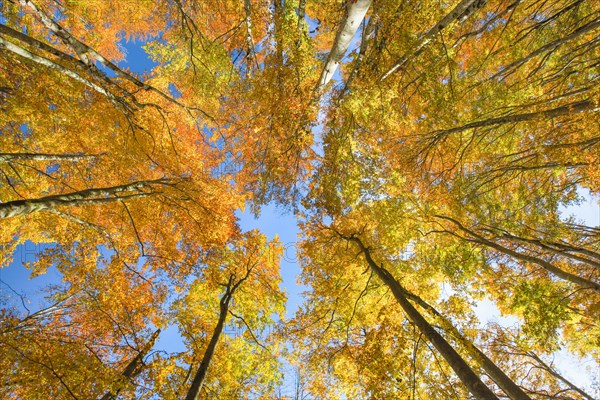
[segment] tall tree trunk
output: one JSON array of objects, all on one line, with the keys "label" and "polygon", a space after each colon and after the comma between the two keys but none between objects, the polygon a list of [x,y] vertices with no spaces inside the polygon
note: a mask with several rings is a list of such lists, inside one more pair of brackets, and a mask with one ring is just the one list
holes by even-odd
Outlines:
[{"label": "tall tree trunk", "polygon": [[246,75],[250,73],[252,62],[254,62],[256,68],[260,68],[256,57],[254,40],[252,33],[252,17],[251,19],[252,11],[252,7],[251,0],[244,0],[245,19],[246,31],[247,60]]},{"label": "tall tree trunk", "polygon": [[0,48],[4,48],[22,57],[34,62],[55,70],[91,88],[105,96],[111,99],[115,99],[111,93],[100,86],[83,77],[74,71],[47,58],[30,52],[29,50],[15,44],[1,36],[0,37]]},{"label": "tall tree trunk", "polygon": [[408,55],[404,56],[398,61],[381,77],[381,81],[385,80],[386,78],[404,65],[409,60],[419,55],[423,51],[425,47],[433,38],[436,35],[451,23],[460,18],[465,18],[485,4],[486,0],[461,0],[451,11],[440,20],[422,36],[420,37],[419,42],[415,49]]},{"label": "tall tree trunk", "polygon": [[[152,335],[149,340],[140,351],[126,366],[121,374],[122,377],[129,381],[136,377],[142,370],[141,366],[143,359],[149,352],[153,347],[161,331],[160,329],[157,329]],[[100,400],[109,400],[116,399],[121,390],[122,389],[118,389],[115,394],[111,393],[110,391],[105,394]]]},{"label": "tall tree trunk", "polygon": [[219,318],[216,326],[213,332],[208,346],[204,354],[197,372],[194,377],[193,381],[185,398],[185,400],[197,400],[200,392],[200,389],[204,380],[209,366],[215,351],[215,349],[223,329],[228,312],[230,301],[233,295],[232,280],[231,276],[226,292],[221,299],[220,302]]},{"label": "tall tree trunk", "polygon": [[95,160],[99,157],[95,155],[88,155],[80,153],[52,154],[44,153],[0,153],[0,162],[21,161],[71,161],[73,162]]},{"label": "tall tree trunk", "polygon": [[592,259],[581,256],[580,253],[600,260],[600,254],[588,249],[555,242],[547,241],[540,239],[536,239],[520,237],[511,234],[507,232],[501,232],[501,239],[514,242],[524,243],[535,246],[555,254],[581,262],[600,269],[600,262]]},{"label": "tall tree trunk", "polygon": [[306,0],[299,0],[298,9],[297,7],[298,25],[298,30],[300,31],[300,35],[306,34],[306,30],[304,27],[306,23],[305,18],[305,14]]},{"label": "tall tree trunk", "polygon": [[29,214],[35,212],[54,209],[63,206],[80,206],[90,204],[100,204],[134,198],[145,197],[153,194],[153,186],[158,185],[170,185],[170,179],[158,179],[133,182],[128,184],[102,188],[94,188],[63,194],[46,196],[41,198],[11,201],[4,203],[0,203],[0,219]]},{"label": "tall tree trunk", "polygon": [[433,307],[418,296],[405,290],[405,296],[409,299],[413,301],[441,321],[442,327],[458,340],[461,344],[465,346],[467,350],[470,354],[480,365],[492,380],[508,395],[510,399],[517,400],[530,400],[529,396],[510,378],[490,359],[478,348],[474,345],[472,341],[463,336],[453,324]]},{"label": "tall tree trunk", "polygon": [[561,38],[542,46],[528,55],[514,62],[507,66],[490,78],[490,79],[494,79],[500,76],[505,76],[522,65],[541,54],[554,51],[567,42],[594,30],[600,27],[600,18],[597,18],[584,25],[579,27],[567,35]]},{"label": "tall tree trunk", "polygon": [[527,254],[523,254],[494,242],[466,228],[458,221],[450,217],[439,215],[435,217],[450,221],[461,230],[473,238],[471,239],[465,239],[491,248],[499,252],[512,257],[518,260],[538,265],[554,275],[562,279],[581,286],[584,288],[593,290],[600,293],[600,284],[563,270],[543,259],[533,256]]},{"label": "tall tree trunk", "polygon": [[204,380],[224,326],[229,309],[230,302],[235,292],[240,286],[249,276],[256,264],[256,263],[247,268],[245,276],[235,282],[235,275],[230,275],[225,292],[219,303],[219,318],[210,340],[209,344],[204,354],[199,367],[186,396],[184,400],[197,400]]},{"label": "tall tree trunk", "polygon": [[487,119],[466,124],[462,126],[441,130],[431,132],[430,134],[438,138],[452,134],[472,129],[509,123],[516,123],[520,122],[544,119],[551,119],[560,116],[580,113],[588,111],[595,111],[599,109],[593,101],[587,99],[559,106],[555,108],[528,113],[517,114]]},{"label": "tall tree trunk", "polygon": [[532,352],[526,352],[525,354],[535,360],[539,365],[539,366],[557,379],[564,383],[572,390],[578,393],[583,397],[588,400],[594,400],[594,398],[564,377],[553,368],[547,364],[536,354]]},{"label": "tall tree trunk", "polygon": [[96,50],[79,40],[36,5],[32,0],[19,0],[19,4],[24,8],[29,8],[37,16],[44,26],[61,39],[66,45],[71,47],[83,63],[89,67],[96,75],[101,74],[105,76],[96,66],[92,60],[95,60],[107,68],[111,70],[118,76],[127,80],[142,89],[153,92],[170,102],[179,106],[189,111],[195,110],[212,119],[213,117],[200,108],[185,106],[176,99],[153,86],[142,81],[130,73],[122,69],[96,51]]},{"label": "tall tree trunk", "polygon": [[398,302],[411,321],[414,323],[419,330],[434,346],[447,362],[470,392],[478,399],[490,399],[499,400],[497,396],[485,385],[466,362],[438,332],[434,329],[411,303],[406,296],[406,291],[401,285],[386,269],[379,265],[374,261],[368,248],[364,246],[361,240],[353,236],[348,237],[340,235],[345,239],[357,243],[363,254],[369,266],[391,291]]},{"label": "tall tree trunk", "polygon": [[371,4],[372,0],[356,0],[347,2],[347,9],[344,19],[342,20],[331,50],[329,54],[315,90],[318,94],[323,89],[332,78],[348,48],[354,35],[361,24]]}]

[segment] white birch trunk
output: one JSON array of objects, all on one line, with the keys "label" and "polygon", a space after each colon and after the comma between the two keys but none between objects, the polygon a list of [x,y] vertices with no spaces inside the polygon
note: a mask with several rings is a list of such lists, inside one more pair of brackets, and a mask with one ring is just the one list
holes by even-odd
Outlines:
[{"label": "white birch trunk", "polygon": [[372,2],[371,0],[357,0],[354,2],[348,2],[348,6],[345,18],[342,21],[334,42],[316,87],[316,93],[320,92],[328,83],[332,78],[339,65],[341,60],[347,51],[352,39],[362,22]]}]

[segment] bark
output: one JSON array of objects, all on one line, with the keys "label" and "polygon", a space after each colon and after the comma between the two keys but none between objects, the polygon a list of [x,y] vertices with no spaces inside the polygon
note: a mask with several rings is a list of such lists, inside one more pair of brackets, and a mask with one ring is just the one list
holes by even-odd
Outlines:
[{"label": "bark", "polygon": [[44,26],[61,39],[64,43],[72,48],[80,59],[88,66],[92,66],[90,58],[94,59],[98,61],[121,77],[125,78],[141,88],[148,89],[151,88],[133,76],[122,70],[117,66],[105,58],[92,48],[77,39],[49,16],[30,0],[19,0],[21,6],[31,9],[38,17]]},{"label": "bark", "polygon": [[306,0],[299,0],[298,9],[297,8],[298,24],[298,30],[302,32],[301,34],[305,34],[306,32],[303,27],[304,27],[305,21],[305,14]]},{"label": "bark", "polygon": [[348,75],[344,88],[341,95],[342,96],[347,92],[361,67],[364,61],[367,49],[372,39],[375,35],[374,34],[376,27],[379,22],[378,16],[373,12],[367,24],[364,28],[363,32],[358,56],[356,61],[351,71]]},{"label": "bark", "polygon": [[498,397],[486,386],[465,361],[439,333],[435,330],[409,301],[406,295],[406,291],[401,285],[386,269],[379,265],[374,261],[368,248],[364,246],[361,240],[353,236],[348,237],[342,236],[342,238],[357,243],[369,266],[392,292],[397,301],[409,318],[416,326],[419,330],[433,345],[455,372],[461,381],[476,399],[493,399],[498,400]]},{"label": "bark", "polygon": [[155,185],[167,185],[172,182],[168,179],[158,179],[154,180],[139,181],[117,186],[102,188],[94,188],[63,194],[46,196],[41,198],[11,201],[4,203],[0,203],[0,219],[29,214],[35,212],[55,209],[56,207],[67,206],[80,206],[90,204],[100,204],[128,199],[148,196],[154,193],[153,189]]},{"label": "bark", "polygon": [[575,114],[590,111],[594,111],[598,110],[593,101],[587,99],[571,103],[551,109],[544,110],[528,113],[517,114],[500,117],[492,118],[480,121],[473,122],[465,125],[444,130],[433,131],[429,134],[435,135],[436,138],[472,129],[509,123],[515,123],[540,119],[549,119],[565,115]]},{"label": "bark", "polygon": [[409,54],[404,56],[398,61],[382,76],[380,80],[383,81],[393,73],[403,66],[409,60],[419,55],[424,49],[427,44],[441,31],[454,21],[458,19],[464,19],[483,6],[486,2],[486,0],[462,0],[454,8],[423,35],[419,40],[419,42],[415,49]]},{"label": "bark", "polygon": [[238,281],[234,283],[234,275],[231,274],[227,285],[225,293],[220,300],[219,318],[216,326],[213,332],[208,346],[204,354],[197,372],[187,393],[185,400],[197,400],[199,397],[200,391],[213,356],[219,339],[223,329],[229,309],[229,305],[235,292],[240,286],[249,276],[256,263],[248,268],[245,276]]},{"label": "bark", "polygon": [[504,76],[529,61],[541,54],[548,52],[554,51],[559,47],[568,42],[578,37],[594,30],[600,27],[600,19],[596,19],[576,29],[569,34],[561,38],[546,44],[547,45],[542,46],[528,55],[508,65],[501,71],[496,74],[490,79],[494,79],[499,76]]},{"label": "bark", "polygon": [[[0,332],[0,334],[4,334],[10,332],[21,330],[27,330],[31,328],[36,323],[42,320],[47,317],[52,315],[68,307],[65,303],[74,296],[72,294],[66,298],[55,303],[50,306],[30,314],[21,320],[13,326],[10,325]],[[20,301],[24,302],[23,296]]]},{"label": "bark", "polygon": [[347,9],[344,19],[342,20],[331,50],[329,54],[315,90],[317,93],[321,92],[333,76],[339,65],[341,60],[347,51],[352,39],[362,22],[371,4],[371,0],[355,0],[347,3]]},{"label": "bark", "polygon": [[552,274],[562,279],[581,286],[584,288],[593,290],[600,293],[600,284],[563,270],[557,267],[551,263],[543,259],[525,254],[520,253],[514,250],[507,248],[484,237],[464,227],[461,223],[454,219],[446,216],[436,215],[437,218],[444,219],[453,223],[462,231],[466,233],[473,238],[468,240],[491,248],[499,252],[512,257],[518,260],[535,264],[543,268]]},{"label": "bark", "polygon": [[99,156],[93,155],[89,155],[78,153],[55,154],[41,153],[0,153],[0,162],[21,161],[70,161],[74,162],[83,161],[95,160]]},{"label": "bark", "polygon": [[246,33],[246,45],[248,50],[247,57],[247,69],[246,73],[249,74],[251,62],[253,60],[257,69],[259,67],[255,52],[255,47],[254,40],[252,34],[252,18],[251,20],[252,7],[251,0],[244,0],[245,17]]},{"label": "bark", "polygon": [[597,268],[600,268],[600,262],[599,262],[586,258],[574,253],[584,254],[600,260],[600,256],[599,254],[587,249],[554,242],[547,242],[543,240],[518,237],[507,233],[503,233],[500,238],[516,242],[524,243],[537,246],[543,249],[558,255],[585,263]]},{"label": "bark", "polygon": [[197,400],[200,392],[200,389],[205,378],[208,368],[224,326],[231,297],[228,293],[220,300],[220,308],[219,319],[211,337],[209,344],[205,353],[204,354],[198,370],[193,380],[185,399],[188,400]]},{"label": "bark", "polygon": [[22,57],[52,69],[56,70],[89,87],[109,98],[113,99],[113,95],[105,89],[83,77],[68,68],[56,63],[45,57],[34,54],[27,50],[5,39],[4,37],[0,36],[0,48],[4,47],[8,50]]},{"label": "bark", "polygon": [[97,67],[92,63],[91,59],[95,60],[114,72],[118,76],[127,80],[142,89],[154,92],[168,101],[188,110],[195,110],[212,119],[210,115],[199,108],[186,106],[176,100],[162,91],[141,81],[137,78],[129,73],[123,70],[89,46],[75,38],[71,33],[66,30],[30,0],[19,0],[21,6],[31,9],[38,17],[43,24],[66,44],[72,48],[84,64],[96,71]]},{"label": "bark", "polygon": [[[96,68],[91,68],[82,61],[47,44],[29,36],[4,25],[0,24],[0,33],[10,37],[37,49],[50,54],[60,59],[65,64],[60,64],[45,57],[34,54],[15,43],[11,43],[0,37],[0,44],[5,44],[9,42],[8,49],[17,54],[38,63],[56,70],[82,83],[100,93],[106,96],[112,101],[119,106],[125,106],[123,99],[106,88],[116,88],[123,96],[131,99],[139,108],[141,105],[135,101],[135,99],[132,94],[107,77],[103,72]],[[103,87],[83,76],[90,74],[102,83]]]},{"label": "bark", "polygon": [[461,344],[465,346],[470,355],[476,360],[491,379],[508,395],[510,399],[517,400],[530,400],[529,396],[510,378],[490,359],[468,339],[463,336],[453,324],[433,307],[418,296],[405,290],[406,297],[420,306],[442,322],[443,328],[458,340]]},{"label": "bark", "polygon": [[532,352],[527,352],[526,355],[534,359],[538,363],[540,367],[559,380],[564,383],[572,390],[576,392],[586,399],[589,400],[594,400],[594,398],[578,387],[564,377],[555,370],[550,366],[545,363],[539,356]]},{"label": "bark", "polygon": [[[160,329],[157,329],[152,335],[149,340],[140,351],[126,366],[120,375],[128,381],[130,381],[134,378],[141,373],[142,369],[143,360],[153,347],[161,331]],[[109,400],[116,399],[121,390],[122,389],[118,389],[115,394],[111,393],[110,391],[105,394],[100,400]]]},{"label": "bark", "polygon": [[232,286],[233,280],[233,276],[231,276],[225,293],[220,301],[219,319],[211,337],[210,341],[201,361],[200,365],[197,371],[187,394],[184,400],[197,400],[204,380],[221,334],[224,326],[229,309],[229,305],[236,287],[237,286]]}]

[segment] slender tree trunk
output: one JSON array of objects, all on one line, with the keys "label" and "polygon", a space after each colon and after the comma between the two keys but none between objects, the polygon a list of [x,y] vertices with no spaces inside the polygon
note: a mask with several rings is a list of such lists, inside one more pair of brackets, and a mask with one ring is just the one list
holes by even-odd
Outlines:
[{"label": "slender tree trunk", "polygon": [[435,330],[409,301],[405,295],[406,291],[394,277],[384,268],[376,263],[371,257],[370,250],[363,245],[362,241],[354,236],[348,237],[342,236],[344,239],[352,241],[358,244],[369,266],[391,291],[398,302],[411,321],[416,325],[419,330],[434,346],[447,362],[470,392],[478,399],[491,399],[498,400],[498,397],[486,386],[465,361],[439,333]]},{"label": "slender tree trunk", "polygon": [[96,72],[102,74],[92,62],[90,59],[96,60],[107,68],[111,70],[118,76],[127,80],[142,89],[154,92],[166,100],[183,108],[189,110],[195,110],[199,111],[204,115],[212,119],[210,115],[200,108],[185,106],[171,96],[156,88],[143,82],[131,74],[120,68],[88,45],[80,41],[56,22],[47,14],[42,10],[31,0],[19,0],[20,6],[31,9],[38,17],[43,24],[66,44],[72,48],[79,57],[83,63]]},{"label": "slender tree trunk", "polygon": [[209,344],[203,356],[198,370],[186,395],[185,400],[197,400],[204,380],[224,326],[229,309],[229,305],[235,292],[240,286],[249,277],[256,263],[247,268],[245,276],[235,282],[235,275],[230,275],[225,292],[219,303],[219,318],[210,340]]},{"label": "slender tree trunk", "polygon": [[[171,182],[167,179],[157,179],[155,180],[139,181],[123,185],[103,188],[93,188],[65,194],[45,196],[41,198],[11,201],[4,203],[0,203],[0,219],[29,214],[35,212],[54,209],[63,206],[80,206],[90,204],[100,204],[128,199],[148,196],[153,194],[153,186],[158,185],[167,185]],[[132,192],[128,194],[122,193]]]},{"label": "slender tree trunk", "polygon": [[545,363],[542,359],[532,352],[527,352],[526,355],[534,359],[539,365],[539,366],[557,379],[564,383],[572,390],[576,392],[586,399],[589,400],[594,400],[594,398],[564,377],[550,366]]},{"label": "slender tree trunk", "polygon": [[[578,254],[583,254],[600,260],[599,254],[587,249],[563,244],[554,242],[547,242],[541,239],[533,239],[520,237],[504,232],[501,236],[501,238],[509,241],[524,243],[535,246],[561,256],[585,263],[596,268],[600,268],[600,262],[584,257]],[[579,253],[577,254],[571,254],[573,253]]]},{"label": "slender tree trunk", "polygon": [[305,14],[306,0],[299,0],[298,9],[297,7],[298,25],[298,29],[300,32],[301,30],[300,35],[305,34],[304,26],[305,24]]},{"label": "slender tree trunk", "polygon": [[371,4],[372,0],[356,0],[347,2],[347,9],[344,19],[342,20],[331,50],[329,54],[315,90],[318,94],[323,89],[332,78],[348,48],[354,35],[361,24]]},{"label": "slender tree trunk", "polygon": [[[149,340],[144,346],[141,350],[127,365],[120,375],[128,381],[130,381],[142,372],[142,365],[143,359],[149,352],[153,347],[161,331],[160,329],[157,329],[152,335]],[[109,400],[116,399],[121,390],[122,389],[118,389],[115,394],[108,392],[103,396],[102,396],[100,400]]]},{"label": "slender tree trunk", "polygon": [[0,36],[0,48],[4,47],[8,50],[22,57],[60,72],[67,76],[91,88],[113,100],[113,95],[105,89],[83,77],[68,68],[56,63],[49,59],[32,53],[24,48],[13,43]]},{"label": "slender tree trunk", "polygon": [[510,378],[490,359],[468,339],[463,336],[453,324],[433,307],[418,296],[405,290],[405,294],[407,298],[413,301],[426,310],[432,315],[440,320],[444,329],[457,339],[460,343],[464,345],[473,358],[477,361],[491,379],[513,400],[530,400],[529,396]]},{"label": "slender tree trunk", "polygon": [[557,267],[551,263],[543,259],[531,255],[523,254],[511,249],[505,247],[499,244],[487,239],[480,235],[466,228],[456,220],[446,216],[436,215],[436,217],[450,221],[458,227],[462,231],[474,238],[468,240],[491,248],[499,252],[507,255],[521,261],[532,263],[538,265],[553,274],[562,279],[592,290],[600,293],[600,284],[563,270]]},{"label": "slender tree trunk", "polygon": [[512,63],[504,68],[490,79],[493,79],[500,76],[504,76],[529,61],[541,54],[553,51],[562,45],[576,38],[594,30],[600,27],[600,19],[596,17],[596,19],[576,29],[569,34],[561,38],[542,46],[528,55]]},{"label": "slender tree trunk", "polygon": [[87,65],[92,66],[90,58],[94,59],[98,61],[121,77],[125,78],[141,88],[149,89],[149,87],[130,74],[124,71],[101,55],[92,48],[80,41],[43,11],[31,0],[19,0],[22,7],[32,10],[46,28],[53,32],[57,36],[67,45],[71,47],[83,62]]},{"label": "slender tree trunk", "polygon": [[73,161],[71,162],[86,161],[93,160],[99,157],[95,155],[89,155],[78,153],[55,154],[41,153],[0,153],[0,162],[9,162],[14,160],[23,161]]},{"label": "slender tree trunk", "polygon": [[434,131],[429,134],[439,137],[472,129],[509,123],[515,123],[540,119],[549,119],[564,115],[576,114],[588,111],[595,111],[597,107],[592,100],[585,100],[575,102],[551,109],[543,110],[534,112],[511,115],[483,120],[474,122],[461,126],[443,130]]},{"label": "slender tree trunk", "polygon": [[253,37],[252,32],[252,21],[251,17],[252,11],[252,7],[251,0],[244,0],[245,17],[246,33],[246,44],[248,53],[247,54],[247,60],[246,73],[249,74],[251,67],[253,60],[257,69],[259,67],[255,52],[255,46]]},{"label": "slender tree trunk", "polygon": [[233,294],[230,290],[232,280],[230,279],[226,292],[220,300],[220,305],[219,318],[216,326],[213,332],[208,346],[204,354],[197,372],[194,377],[193,381],[185,398],[185,400],[197,400],[209,366],[215,351],[216,347],[224,326],[228,312],[229,304]]},{"label": "slender tree trunk", "polygon": [[385,80],[390,75],[400,68],[409,60],[419,55],[423,51],[425,47],[437,34],[454,21],[460,18],[465,18],[472,13],[483,6],[486,2],[486,0],[461,0],[456,6],[421,37],[417,46],[410,55],[405,55],[398,61],[381,77],[381,81]]},{"label": "slender tree trunk", "polygon": [[352,69],[349,74],[342,91],[340,96],[345,95],[352,83],[354,79],[357,75],[361,67],[364,60],[369,43],[373,40],[375,30],[378,23],[378,15],[373,11],[370,17],[368,22],[364,28],[362,35],[361,42],[357,59]]}]

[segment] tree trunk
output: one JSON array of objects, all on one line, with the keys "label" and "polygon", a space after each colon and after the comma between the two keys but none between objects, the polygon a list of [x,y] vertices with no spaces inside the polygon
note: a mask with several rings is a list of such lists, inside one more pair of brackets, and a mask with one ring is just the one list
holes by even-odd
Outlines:
[{"label": "tree trunk", "polygon": [[255,63],[255,67],[259,69],[259,65],[256,57],[254,40],[252,33],[252,21],[251,17],[252,11],[252,7],[251,0],[244,0],[245,19],[246,31],[247,61],[246,74],[249,74],[251,69],[252,61]]},{"label": "tree trunk", "polygon": [[53,154],[43,153],[0,153],[0,162],[9,162],[14,160],[23,161],[73,161],[71,162],[85,161],[97,159],[98,156],[94,155],[87,155],[79,153]]},{"label": "tree trunk", "polygon": [[329,54],[315,90],[318,94],[323,89],[332,78],[348,48],[353,37],[364,18],[371,4],[371,0],[356,0],[347,2],[347,10],[344,19],[342,20],[331,50]]},{"label": "tree trunk", "polygon": [[170,102],[179,106],[187,110],[195,110],[212,119],[212,117],[202,109],[195,107],[189,107],[184,105],[174,98],[153,86],[145,83],[104,57],[94,49],[79,40],[61,26],[51,17],[30,0],[19,0],[19,4],[23,7],[29,8],[36,14],[43,25],[57,36],[68,46],[72,48],[83,63],[88,66],[95,75],[101,74],[106,77],[96,66],[91,59],[95,60],[114,72],[117,76],[127,80],[142,89],[153,92]]},{"label": "tree trunk", "polygon": [[215,351],[215,349],[223,329],[228,312],[229,304],[234,292],[230,290],[232,280],[231,278],[226,291],[220,301],[220,305],[219,318],[216,326],[213,332],[208,346],[204,354],[198,370],[194,378],[187,394],[184,400],[197,400],[210,363]]},{"label": "tree trunk", "polygon": [[514,250],[504,247],[499,244],[487,239],[480,235],[466,228],[456,220],[446,216],[436,215],[436,217],[450,221],[456,225],[461,230],[474,238],[466,240],[486,246],[512,257],[518,260],[535,264],[543,268],[552,274],[562,279],[581,286],[584,288],[593,290],[600,293],[600,284],[563,270],[557,267],[551,263],[543,259],[525,254],[520,253]]},{"label": "tree trunk", "polygon": [[468,339],[463,336],[449,320],[442,315],[432,306],[426,302],[420,297],[405,290],[406,297],[416,303],[431,314],[439,319],[443,325],[442,327],[458,340],[462,344],[464,345],[470,354],[480,365],[491,379],[513,400],[531,400],[529,396],[510,378],[490,359]]},{"label": "tree trunk", "polygon": [[364,246],[360,239],[353,237],[347,237],[341,236],[347,240],[353,241],[358,244],[369,266],[392,292],[394,296],[411,321],[416,325],[419,330],[434,346],[447,362],[470,392],[478,399],[490,399],[499,400],[497,396],[486,386],[465,361],[439,333],[435,330],[409,301],[405,295],[406,291],[394,277],[385,269],[377,264],[372,258],[369,249]]},{"label": "tree trunk", "polygon": [[532,352],[527,352],[526,355],[534,359],[539,365],[543,369],[556,378],[564,383],[572,390],[578,393],[583,397],[588,400],[594,400],[594,398],[584,391],[575,385],[563,376],[550,366],[545,363],[539,356]]},{"label": "tree trunk", "polygon": [[535,246],[561,256],[575,260],[584,263],[588,264],[593,267],[600,269],[600,262],[581,256],[580,253],[600,260],[599,254],[591,250],[579,247],[554,242],[546,241],[542,239],[535,239],[519,237],[503,231],[501,238],[508,241],[524,243]]},{"label": "tree trunk", "polygon": [[564,115],[576,114],[587,111],[596,111],[598,107],[590,100],[585,100],[571,103],[552,109],[543,110],[534,112],[511,115],[483,120],[474,122],[461,126],[443,130],[434,131],[430,133],[436,137],[447,136],[447,135],[477,128],[503,124],[510,123],[515,123],[540,119],[549,119]]},{"label": "tree trunk", "polygon": [[486,0],[462,0],[446,15],[419,39],[419,42],[417,46],[410,55],[405,55],[398,61],[381,77],[381,81],[385,80],[386,78],[404,65],[408,60],[417,56],[423,51],[425,47],[435,35],[446,27],[455,20],[461,18],[465,18],[476,10],[480,8],[485,4]]},{"label": "tree trunk", "polygon": [[[4,203],[0,203],[0,219],[29,214],[35,212],[54,209],[54,208],[64,206],[80,206],[90,204],[100,204],[128,199],[149,196],[154,192],[145,190],[152,189],[153,185],[167,185],[170,181],[167,179],[157,179],[155,180],[139,181],[123,185],[104,188],[93,188],[70,193],[46,196],[41,198],[11,201]],[[134,192],[130,194],[122,195],[119,193]]]},{"label": "tree trunk", "polygon": [[561,38],[542,46],[525,57],[512,63],[504,68],[490,79],[494,79],[500,76],[505,76],[517,68],[541,54],[547,52],[556,50],[559,47],[567,42],[594,30],[600,27],[600,19],[596,19],[584,25],[579,27],[567,35]]},{"label": "tree trunk", "polygon": [[0,36],[0,48],[4,47],[8,50],[22,57],[60,72],[67,76],[91,88],[113,100],[113,95],[105,89],[83,77],[68,68],[56,63],[49,59],[32,53],[24,48],[13,43]]},{"label": "tree trunk", "polygon": [[[129,381],[136,377],[142,370],[141,366],[143,359],[153,347],[161,331],[160,329],[157,329],[152,335],[149,340],[140,351],[127,365],[121,374],[122,377]],[[100,400],[109,400],[116,399],[121,390],[122,389],[118,389],[115,394],[111,393],[110,391],[105,394]]]}]

